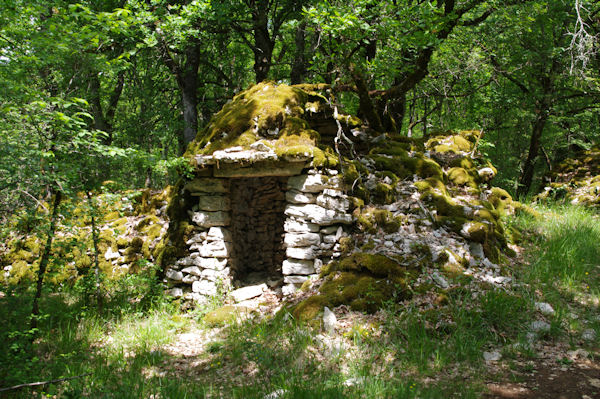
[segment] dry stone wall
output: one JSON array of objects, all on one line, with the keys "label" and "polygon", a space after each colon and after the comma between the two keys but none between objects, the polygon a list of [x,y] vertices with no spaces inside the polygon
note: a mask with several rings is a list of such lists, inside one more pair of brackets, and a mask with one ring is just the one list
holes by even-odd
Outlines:
[{"label": "dry stone wall", "polygon": [[[259,295],[270,286],[285,295],[293,293],[306,281],[319,272],[322,266],[341,255],[339,242],[354,219],[349,212],[350,202],[342,190],[341,179],[334,170],[324,173],[309,169],[308,173],[287,177],[224,178],[199,177],[189,182],[185,187],[197,201],[188,214],[196,230],[187,244],[188,254],[166,270],[167,281],[171,286],[170,294],[197,301],[241,287],[230,294],[238,302]],[[256,284],[260,280],[269,284],[258,284],[256,289],[248,289],[247,284]]]}]

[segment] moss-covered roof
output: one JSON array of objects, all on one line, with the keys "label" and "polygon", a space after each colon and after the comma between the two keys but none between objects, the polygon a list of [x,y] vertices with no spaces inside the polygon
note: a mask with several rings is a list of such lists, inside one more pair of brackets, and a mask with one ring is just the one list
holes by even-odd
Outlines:
[{"label": "moss-covered roof", "polygon": [[312,159],[314,166],[333,166],[338,162],[331,148],[321,142],[321,136],[313,127],[315,119],[329,119],[332,123],[336,123],[336,118],[347,127],[360,125],[360,119],[347,116],[339,116],[333,110],[325,96],[315,90],[326,90],[326,85],[305,85],[291,86],[269,82],[262,82],[237,95],[217,113],[189,146],[185,155],[193,160],[200,156],[209,156],[218,151],[234,148],[249,150],[251,145],[260,141],[264,144],[263,148],[270,150],[280,159],[293,161],[295,158]]}]

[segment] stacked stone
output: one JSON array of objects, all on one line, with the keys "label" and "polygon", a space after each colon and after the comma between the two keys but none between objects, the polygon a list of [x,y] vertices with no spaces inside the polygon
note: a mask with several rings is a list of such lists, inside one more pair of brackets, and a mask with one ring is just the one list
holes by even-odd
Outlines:
[{"label": "stacked stone", "polygon": [[347,213],[351,203],[341,190],[341,180],[336,176],[328,176],[317,173],[290,177],[288,181],[288,190],[286,194],[287,204],[285,210],[286,219],[284,223],[285,236],[283,241],[286,248],[286,259],[283,263],[282,270],[285,285],[282,290],[285,295],[295,292],[312,275],[319,272],[322,265],[335,258],[340,256],[339,240],[344,234],[343,225],[352,224],[352,216]]},{"label": "stacked stone", "polygon": [[261,178],[239,179],[232,180],[231,189],[232,215],[232,231],[235,238],[234,243],[235,254],[242,254],[235,260],[235,278],[244,279],[249,273],[264,273],[274,276],[279,272],[285,253],[282,247],[283,225],[285,202],[284,185],[288,178],[262,177]]},{"label": "stacked stone", "polygon": [[187,243],[189,254],[166,271],[166,278],[176,285],[171,294],[199,301],[218,292],[219,283],[226,289],[233,285],[233,279],[243,279],[252,273],[263,274],[271,280],[283,276],[283,294],[291,294],[313,275],[319,272],[322,265],[341,255],[339,242],[344,233],[344,226],[353,223],[353,217],[347,212],[351,204],[341,189],[341,180],[333,171],[331,176],[318,173],[298,175],[290,177],[216,178],[197,178],[186,185],[186,189],[199,201],[189,212],[196,230]]},{"label": "stacked stone", "polygon": [[186,299],[201,301],[203,298],[217,294],[219,285],[227,289],[231,281],[231,259],[233,255],[233,239],[232,234],[228,227],[231,222],[231,203],[229,195],[229,183],[227,179],[201,178],[190,182],[186,187],[193,197],[198,197],[197,204],[188,212],[195,226],[195,231],[193,235],[186,243],[189,251],[189,255],[178,260],[174,266],[166,270],[166,277],[176,284],[191,285],[191,292],[184,293],[184,290],[178,287],[171,290],[171,294],[175,296],[184,295]]}]

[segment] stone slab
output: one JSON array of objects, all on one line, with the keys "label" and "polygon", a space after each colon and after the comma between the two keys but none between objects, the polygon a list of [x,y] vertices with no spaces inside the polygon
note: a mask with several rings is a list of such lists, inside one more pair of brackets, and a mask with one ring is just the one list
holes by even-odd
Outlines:
[{"label": "stone slab", "polygon": [[313,245],[318,245],[321,240],[319,233],[286,233],[284,237],[284,243],[286,247],[305,247]]},{"label": "stone slab", "polygon": [[222,195],[203,195],[199,196],[198,209],[205,211],[229,211],[231,208],[230,200],[229,197]]},{"label": "stone slab", "polygon": [[307,204],[305,205],[287,205],[285,211],[286,215],[307,220],[313,223],[318,224],[323,226],[335,224],[351,224],[353,220],[352,215],[345,213],[327,209],[315,204]]},{"label": "stone slab", "polygon": [[235,290],[230,293],[231,296],[235,302],[239,302],[259,296],[267,289],[267,284],[259,284],[261,285],[248,286],[240,288]]},{"label": "stone slab", "polygon": [[306,167],[306,163],[304,162],[266,161],[268,162],[258,162],[251,164],[224,164],[215,167],[214,172],[215,177],[239,178],[252,177],[283,176],[292,176],[300,174],[302,170]]},{"label": "stone slab", "polygon": [[309,275],[315,273],[314,261],[310,260],[292,259],[288,259],[283,261],[282,268],[282,274],[287,275]]},{"label": "stone slab", "polygon": [[226,226],[230,224],[230,214],[227,212],[223,212],[219,211],[215,212],[199,211],[192,214],[192,221],[198,225],[202,227]]},{"label": "stone slab", "polygon": [[197,178],[192,180],[185,184],[184,189],[192,193],[192,195],[205,195],[201,193],[229,193],[229,183],[226,179],[208,178]]}]

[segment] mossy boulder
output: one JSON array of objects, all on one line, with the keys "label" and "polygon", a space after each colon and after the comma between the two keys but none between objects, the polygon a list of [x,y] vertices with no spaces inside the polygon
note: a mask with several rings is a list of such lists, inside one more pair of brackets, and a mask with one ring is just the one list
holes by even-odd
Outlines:
[{"label": "mossy boulder", "polygon": [[208,326],[213,327],[221,326],[230,323],[246,318],[251,311],[246,307],[240,306],[227,305],[216,309],[206,314],[202,319]]},{"label": "mossy boulder", "polygon": [[360,253],[355,253],[338,262],[333,262],[322,269],[321,276],[324,280],[319,289],[319,293],[301,302],[293,309],[292,313],[297,320],[310,320],[320,313],[324,306],[333,307],[345,304],[354,310],[372,313],[381,308],[386,301],[392,300],[397,301],[410,297],[409,281],[416,275],[416,271],[403,266],[396,260],[380,254]]}]

